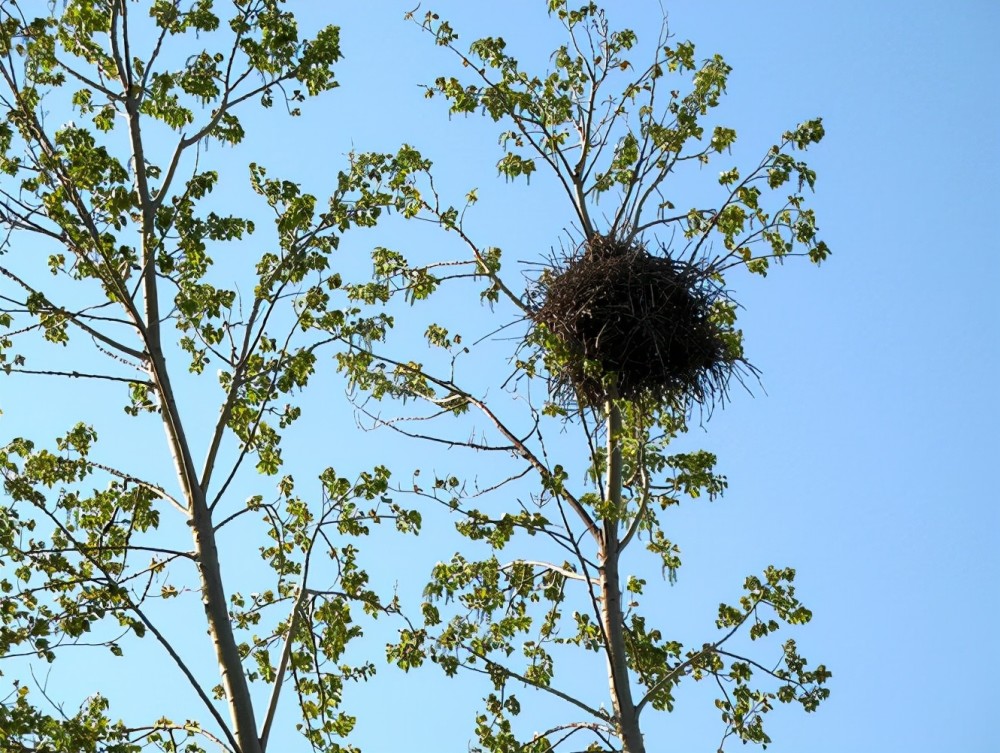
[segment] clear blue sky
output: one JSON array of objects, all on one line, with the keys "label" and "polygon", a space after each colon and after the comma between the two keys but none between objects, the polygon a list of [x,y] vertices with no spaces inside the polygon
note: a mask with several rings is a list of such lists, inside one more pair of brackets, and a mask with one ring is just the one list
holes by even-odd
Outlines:
[{"label": "clear blue sky", "polygon": [[[834,256],[818,270],[802,261],[777,269],[766,279],[733,279],[750,359],[764,374],[754,397],[740,393],[688,440],[716,453],[731,486],[723,501],[688,506],[667,526],[686,556],[678,585],[665,591],[663,608],[647,607],[665,626],[703,624],[707,641],[716,604],[735,597],[744,576],[772,563],[797,567],[800,593],[816,617],[798,636],[804,655],[833,669],[832,696],[814,716],[781,707],[768,718],[775,753],[791,752],[996,750],[994,682],[1000,667],[997,643],[1000,519],[992,469],[998,465],[996,373],[1000,364],[996,289],[1000,284],[1000,244],[991,230],[998,211],[990,188],[1000,168],[1000,71],[995,48],[1000,6],[986,0],[951,3],[745,3],[684,0],[665,4],[674,36],[696,42],[700,58],[719,51],[734,68],[719,120],[740,132],[733,163],[748,165],[788,127],[821,114],[828,136],[807,157],[820,176],[812,202]],[[410,2],[338,3],[290,1],[305,26],[341,24],[346,57],[339,69],[341,88],[309,105],[294,124],[269,112],[250,122],[248,142],[235,151],[209,152],[233,198],[245,192],[246,163],[253,159],[321,194],[351,150],[392,149],[406,140],[435,161],[440,187],[456,198],[478,186],[481,200],[468,222],[482,243],[504,247],[508,259],[536,260],[554,246],[571,219],[565,200],[541,177],[526,189],[496,179],[497,127],[482,118],[449,121],[443,102],[424,100],[418,84],[458,71],[453,59],[402,18]],[[449,708],[467,706],[486,688],[442,678],[433,666],[408,677],[389,669],[346,704],[359,718],[357,742],[369,752],[465,751],[472,717],[452,717]],[[345,475],[382,459],[404,476],[424,457],[411,448],[384,459],[377,454],[394,443],[357,432],[332,378],[327,407],[289,439],[290,472],[305,479],[334,451]],[[541,0],[487,3],[450,0],[429,6],[452,21],[466,42],[485,34],[505,36],[515,56],[540,59],[559,43],[559,27],[546,18]],[[714,750],[721,728],[710,699],[696,688],[672,717],[652,726],[650,751]],[[426,234],[409,237],[391,229],[345,240],[345,248],[361,254],[374,243],[396,246],[417,258],[457,252]],[[651,40],[658,28],[660,5],[650,0],[608,3],[611,20]],[[7,394],[1,436],[30,432],[44,417]],[[419,542],[430,561],[448,558],[457,544],[436,536],[430,529]],[[407,583],[407,547],[386,551],[383,573]],[[52,400],[49,415],[58,420],[77,399],[68,393]],[[486,330],[487,317],[476,309],[469,320]],[[701,178],[714,183],[714,165]]]}]

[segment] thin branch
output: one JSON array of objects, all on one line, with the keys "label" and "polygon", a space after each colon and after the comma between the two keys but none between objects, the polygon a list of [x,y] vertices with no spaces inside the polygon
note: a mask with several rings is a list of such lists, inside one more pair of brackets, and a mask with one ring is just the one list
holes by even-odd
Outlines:
[{"label": "thin branch", "polygon": [[618,546],[619,551],[623,551],[628,545],[637,532],[646,515],[650,498],[650,479],[644,457],[641,457],[637,464],[641,480],[641,487],[639,491],[640,502],[637,509],[635,517],[627,529],[626,534],[622,537]]},{"label": "thin branch", "polygon": [[550,686],[541,685],[510,669],[494,662],[484,655],[467,648],[469,653],[483,661],[490,667],[495,667],[499,669],[506,675],[527,685],[551,694],[581,709],[596,718],[606,721],[608,720],[607,713],[592,707],[564,692]]},{"label": "thin branch", "polygon": [[[254,329],[263,298],[255,298],[253,307],[246,326],[242,345],[237,364],[233,368],[232,382],[216,423],[203,466],[201,477],[201,485],[207,494],[223,438],[240,390],[244,383],[246,369],[249,363],[249,356],[258,346],[281,293],[287,287],[287,282],[281,284],[269,303],[258,328]],[[209,507],[214,508],[232,479],[244,456],[243,452],[220,491]],[[283,263],[277,266],[268,281],[268,286],[283,267]]]},{"label": "thin branch", "polygon": [[[557,498],[557,507],[570,540],[583,574],[589,583],[598,579],[590,575],[590,568],[593,567],[595,571],[600,571],[599,567],[589,561],[580,548],[578,539],[572,533],[567,516],[562,504],[562,500]],[[605,645],[609,645],[609,638],[601,617],[602,613],[598,595],[592,586],[588,591],[595,621],[600,629]],[[600,535],[591,533],[596,543],[600,544]]]},{"label": "thin branch", "polygon": [[169,502],[179,511],[187,515],[189,510],[182,505],[171,495],[163,488],[153,483],[142,480],[113,467],[100,463],[88,460],[87,462],[89,466],[100,469],[117,477],[128,483],[133,483],[154,493],[160,498]]},{"label": "thin branch", "polygon": [[[528,313],[528,309],[519,296],[512,292],[497,274],[490,269],[478,247],[464,231],[458,223],[447,225],[446,228],[455,231],[470,249],[474,255],[482,274],[488,277],[506,297],[512,301],[521,311]],[[437,207],[432,207],[428,202],[421,200],[422,205],[440,219],[441,213]]]},{"label": "thin branch", "polygon": [[[145,353],[129,347],[109,337],[79,320],[80,313],[75,313],[54,304],[45,296],[28,284],[16,274],[5,267],[0,266],[0,273],[17,284],[31,295],[40,296],[41,301],[51,313],[66,317],[68,322],[73,324],[88,334],[112,348],[139,361],[145,361]],[[129,322],[130,326],[135,323]]]},{"label": "thin branch", "polygon": [[783,677],[777,674],[775,669],[770,669],[756,661],[741,655],[735,654],[721,649],[715,652],[719,654],[730,658],[748,663],[771,677],[786,682],[791,683],[800,688],[804,688],[804,684],[789,676]]},{"label": "thin branch", "polygon": [[516,445],[489,445],[467,440],[461,440],[449,439],[432,435],[408,431],[402,428],[399,424],[406,421],[430,420],[450,412],[450,409],[444,409],[432,415],[419,418],[411,418],[383,419],[363,408],[358,409],[375,423],[369,428],[382,427],[388,428],[402,435],[407,437],[445,445],[450,448],[461,447],[478,451],[493,452],[509,452],[513,454],[520,454]]},{"label": "thin branch", "polygon": [[267,82],[233,99],[229,98],[234,90],[248,75],[249,71],[240,77],[231,88],[227,88],[219,105],[208,122],[191,136],[182,135],[176,146],[164,178],[156,195],[152,200],[152,206],[154,210],[159,208],[163,201],[171,184],[183,153],[192,146],[203,140],[219,123],[226,114],[235,106],[252,97],[265,92],[272,88],[279,86],[282,81],[293,79],[294,75],[290,73]]},{"label": "thin branch", "polygon": [[501,566],[500,570],[509,569],[516,565],[527,565],[559,573],[568,579],[576,580],[589,583],[595,585],[599,585],[599,580],[595,578],[590,578],[578,573],[545,561],[523,560],[515,560]]},{"label": "thin branch", "polygon": [[278,666],[276,670],[271,696],[266,711],[260,734],[260,745],[262,752],[266,751],[270,730],[276,712],[284,676],[290,657],[292,645],[298,625],[301,609],[307,594],[306,588],[300,586],[299,591],[294,603],[291,613],[287,637],[283,647]]},{"label": "thin branch", "polygon": [[131,607],[146,627],[160,643],[188,681],[226,737],[233,751],[239,751],[239,745],[219,711],[215,708],[214,704],[186,664],[176,651],[171,644],[137,605]]},{"label": "thin branch", "polygon": [[[234,750],[239,749],[224,720],[191,671],[170,643],[143,612],[138,603],[129,598],[126,609],[135,613],[150,632],[152,632],[174,662],[188,680],[195,692],[202,700],[210,713],[230,740]],[[91,555],[66,526],[49,510],[42,508],[41,510],[60,530],[74,546],[81,556],[103,575],[108,584],[120,585],[123,581],[118,580],[110,573],[102,562]]]},{"label": "thin branch", "polygon": [[759,601],[759,599],[731,629],[728,633],[719,640],[711,644],[706,644],[701,650],[676,666],[652,686],[636,706],[636,717],[638,717],[644,707],[659,690],[685,673],[690,666],[700,659],[713,653],[719,652],[719,647],[728,641],[742,626],[753,613]]},{"label": "thin branch", "polygon": [[[123,553],[137,551],[168,555],[172,558],[182,558],[194,560],[194,554],[190,552],[154,547],[129,544],[124,546],[115,546],[102,544],[98,545],[90,545],[78,544],[73,547],[47,548],[35,548],[23,553],[28,556],[50,553],[59,553],[64,554],[74,552],[86,553],[95,552]],[[78,584],[90,581],[90,578],[75,579],[59,581],[58,585],[65,585]],[[134,579],[149,571],[148,569],[129,575],[127,579]],[[39,590],[49,590],[53,586],[43,586]]]},{"label": "thin branch", "polygon": [[[419,370],[420,376],[448,391],[469,404],[475,406],[514,447],[517,454],[529,462],[546,481],[556,481],[548,468],[526,444],[526,439],[518,438],[495,413],[481,400],[460,388],[453,382],[435,377]],[[559,493],[568,503],[595,538],[600,538],[600,529],[586,509],[570,492],[563,488]],[[379,360],[412,372],[415,371],[412,366],[387,357],[372,353],[373,356]],[[425,399],[423,395],[415,395]]]},{"label": "thin branch", "polygon": [[134,378],[122,377],[100,374],[96,374],[74,371],[37,370],[12,367],[8,369],[3,369],[8,373],[17,373],[33,375],[60,376],[59,377],[92,379],[110,381],[131,384],[142,384],[148,386],[153,386],[151,382],[144,380],[138,380]]},{"label": "thin branch", "polygon": [[[190,733],[194,732],[201,735],[218,746],[225,751],[231,751],[235,753],[236,749],[228,747],[226,743],[213,734],[201,728],[195,729],[189,725],[169,724],[161,723],[154,726],[146,726],[128,727],[125,731],[130,734],[135,733],[147,733],[140,736],[138,739],[149,737],[152,733],[164,730],[184,731],[186,733]],[[29,749],[24,748],[21,753],[28,753]],[[179,750],[182,746],[178,745],[174,747]]]},{"label": "thin branch", "polygon": [[122,95],[116,93],[100,83],[94,81],[53,56],[53,59],[58,67],[77,80],[106,96],[111,101],[120,101],[123,99]]},{"label": "thin branch", "polygon": [[252,511],[251,507],[246,507],[231,514],[217,524],[214,525],[214,530],[217,532],[223,527],[237,518],[248,512]]}]

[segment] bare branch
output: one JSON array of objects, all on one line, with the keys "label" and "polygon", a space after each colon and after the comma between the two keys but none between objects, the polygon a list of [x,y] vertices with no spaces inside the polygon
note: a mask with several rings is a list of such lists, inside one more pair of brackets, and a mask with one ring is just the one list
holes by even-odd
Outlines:
[{"label": "bare branch", "polygon": [[599,585],[599,579],[587,577],[577,572],[575,572],[549,562],[530,560],[521,560],[519,559],[503,565],[499,568],[502,570],[509,569],[516,565],[527,565],[558,573],[569,579],[581,581],[595,585]]},{"label": "bare branch", "polygon": [[89,373],[73,371],[39,370],[11,367],[3,370],[9,373],[17,373],[33,375],[60,376],[58,377],[93,379],[117,382],[129,384],[143,384],[149,386],[154,386],[149,381],[126,377],[119,377],[110,375]]}]

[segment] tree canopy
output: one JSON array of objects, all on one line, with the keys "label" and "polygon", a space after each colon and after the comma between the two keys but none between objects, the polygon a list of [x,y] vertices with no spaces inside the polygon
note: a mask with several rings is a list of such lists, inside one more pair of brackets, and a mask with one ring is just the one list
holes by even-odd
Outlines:
[{"label": "tree canopy", "polygon": [[[792,637],[771,644],[772,634],[810,621],[787,565],[749,576],[700,641],[684,645],[657,604],[682,564],[666,524],[678,504],[721,495],[728,484],[710,451],[675,448],[691,421],[727,399],[730,380],[754,375],[726,280],[739,273],[762,275],[792,256],[819,263],[829,254],[806,198],[817,178],[800,153],[824,137],[819,117],[790,128],[748,168],[728,163],[737,132],[712,120],[731,69],[719,54],[705,59],[663,30],[647,48],[594,4],[546,3],[562,34],[544,71],[527,69],[499,36],[463,43],[454,27],[433,12],[408,14],[415,33],[452,53],[453,67],[424,88],[453,115],[484,116],[496,125],[501,151],[496,170],[509,182],[547,173],[564,196],[572,224],[563,238],[539,239],[554,255],[514,265],[465,222],[479,198],[473,184],[460,200],[437,189],[432,160],[414,143],[386,153],[358,148],[336,166],[333,192],[321,198],[256,161],[247,167],[259,204],[232,212],[212,192],[220,183],[213,146],[238,145],[253,126],[255,108],[282,108],[296,118],[307,101],[336,89],[341,30],[332,25],[306,36],[282,1],[69,0],[47,6],[8,2],[0,10],[0,362],[7,379],[57,380],[79,400],[126,413],[138,436],[158,425],[163,438],[108,456],[94,426],[68,415],[59,437],[3,436],[0,455],[6,501],[0,510],[0,672],[9,689],[0,705],[0,750],[220,750],[259,753],[293,739],[274,725],[280,708],[314,750],[353,750],[349,684],[400,667],[399,683],[436,666],[484,700],[469,728],[474,749],[483,751],[620,750],[636,753],[660,747],[643,737],[647,714],[672,711],[680,686],[699,681],[716,686],[722,741],[770,742],[763,722],[777,702],[813,711],[828,694],[826,666],[807,662]],[[415,471],[401,458],[375,457],[361,470],[301,466],[283,452],[282,440],[321,398],[307,388],[319,373],[339,371],[362,428],[488,458],[492,479],[469,476],[465,459]],[[142,718],[119,717],[101,688],[70,713],[33,672],[98,646],[143,673],[142,639],[172,666],[165,683],[197,700],[198,719],[172,719],[152,702]],[[467,542],[428,572],[424,593],[399,592],[370,578],[363,561],[377,527],[391,538],[452,525]],[[343,237],[396,223],[435,227],[440,245],[399,250],[374,243],[365,272],[336,255]],[[670,187],[678,172],[719,166],[716,204],[687,207]],[[672,379],[691,327],[708,334],[712,361],[687,359],[695,381]],[[552,302],[560,280],[600,261],[597,272],[553,314]],[[491,331],[467,333],[463,307],[487,306]],[[364,635],[364,616],[392,625],[389,647]],[[629,360],[618,352],[651,326],[652,350]],[[529,691],[553,702],[551,719],[522,713]],[[190,636],[204,632],[216,664],[207,669]],[[598,301],[620,292],[631,305],[599,315]],[[588,674],[585,687],[560,683],[567,664]],[[632,378],[657,358],[664,378]],[[360,429],[335,426],[339,443]],[[218,249],[242,248],[217,265]]]}]

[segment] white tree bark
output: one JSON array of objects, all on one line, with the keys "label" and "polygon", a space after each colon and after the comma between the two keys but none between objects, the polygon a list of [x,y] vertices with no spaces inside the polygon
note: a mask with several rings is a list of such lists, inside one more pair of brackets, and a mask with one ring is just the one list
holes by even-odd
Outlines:
[{"label": "white tree bark", "polygon": [[624,753],[646,753],[638,722],[638,713],[632,696],[624,633],[624,613],[622,607],[622,588],[619,567],[620,542],[619,535],[620,516],[622,509],[622,457],[620,441],[622,419],[620,410],[612,398],[606,401],[607,429],[607,476],[606,491],[608,507],[613,512],[603,521],[603,539],[599,553],[601,570],[600,578],[602,622],[606,643],[609,684],[615,721],[619,728]]}]

